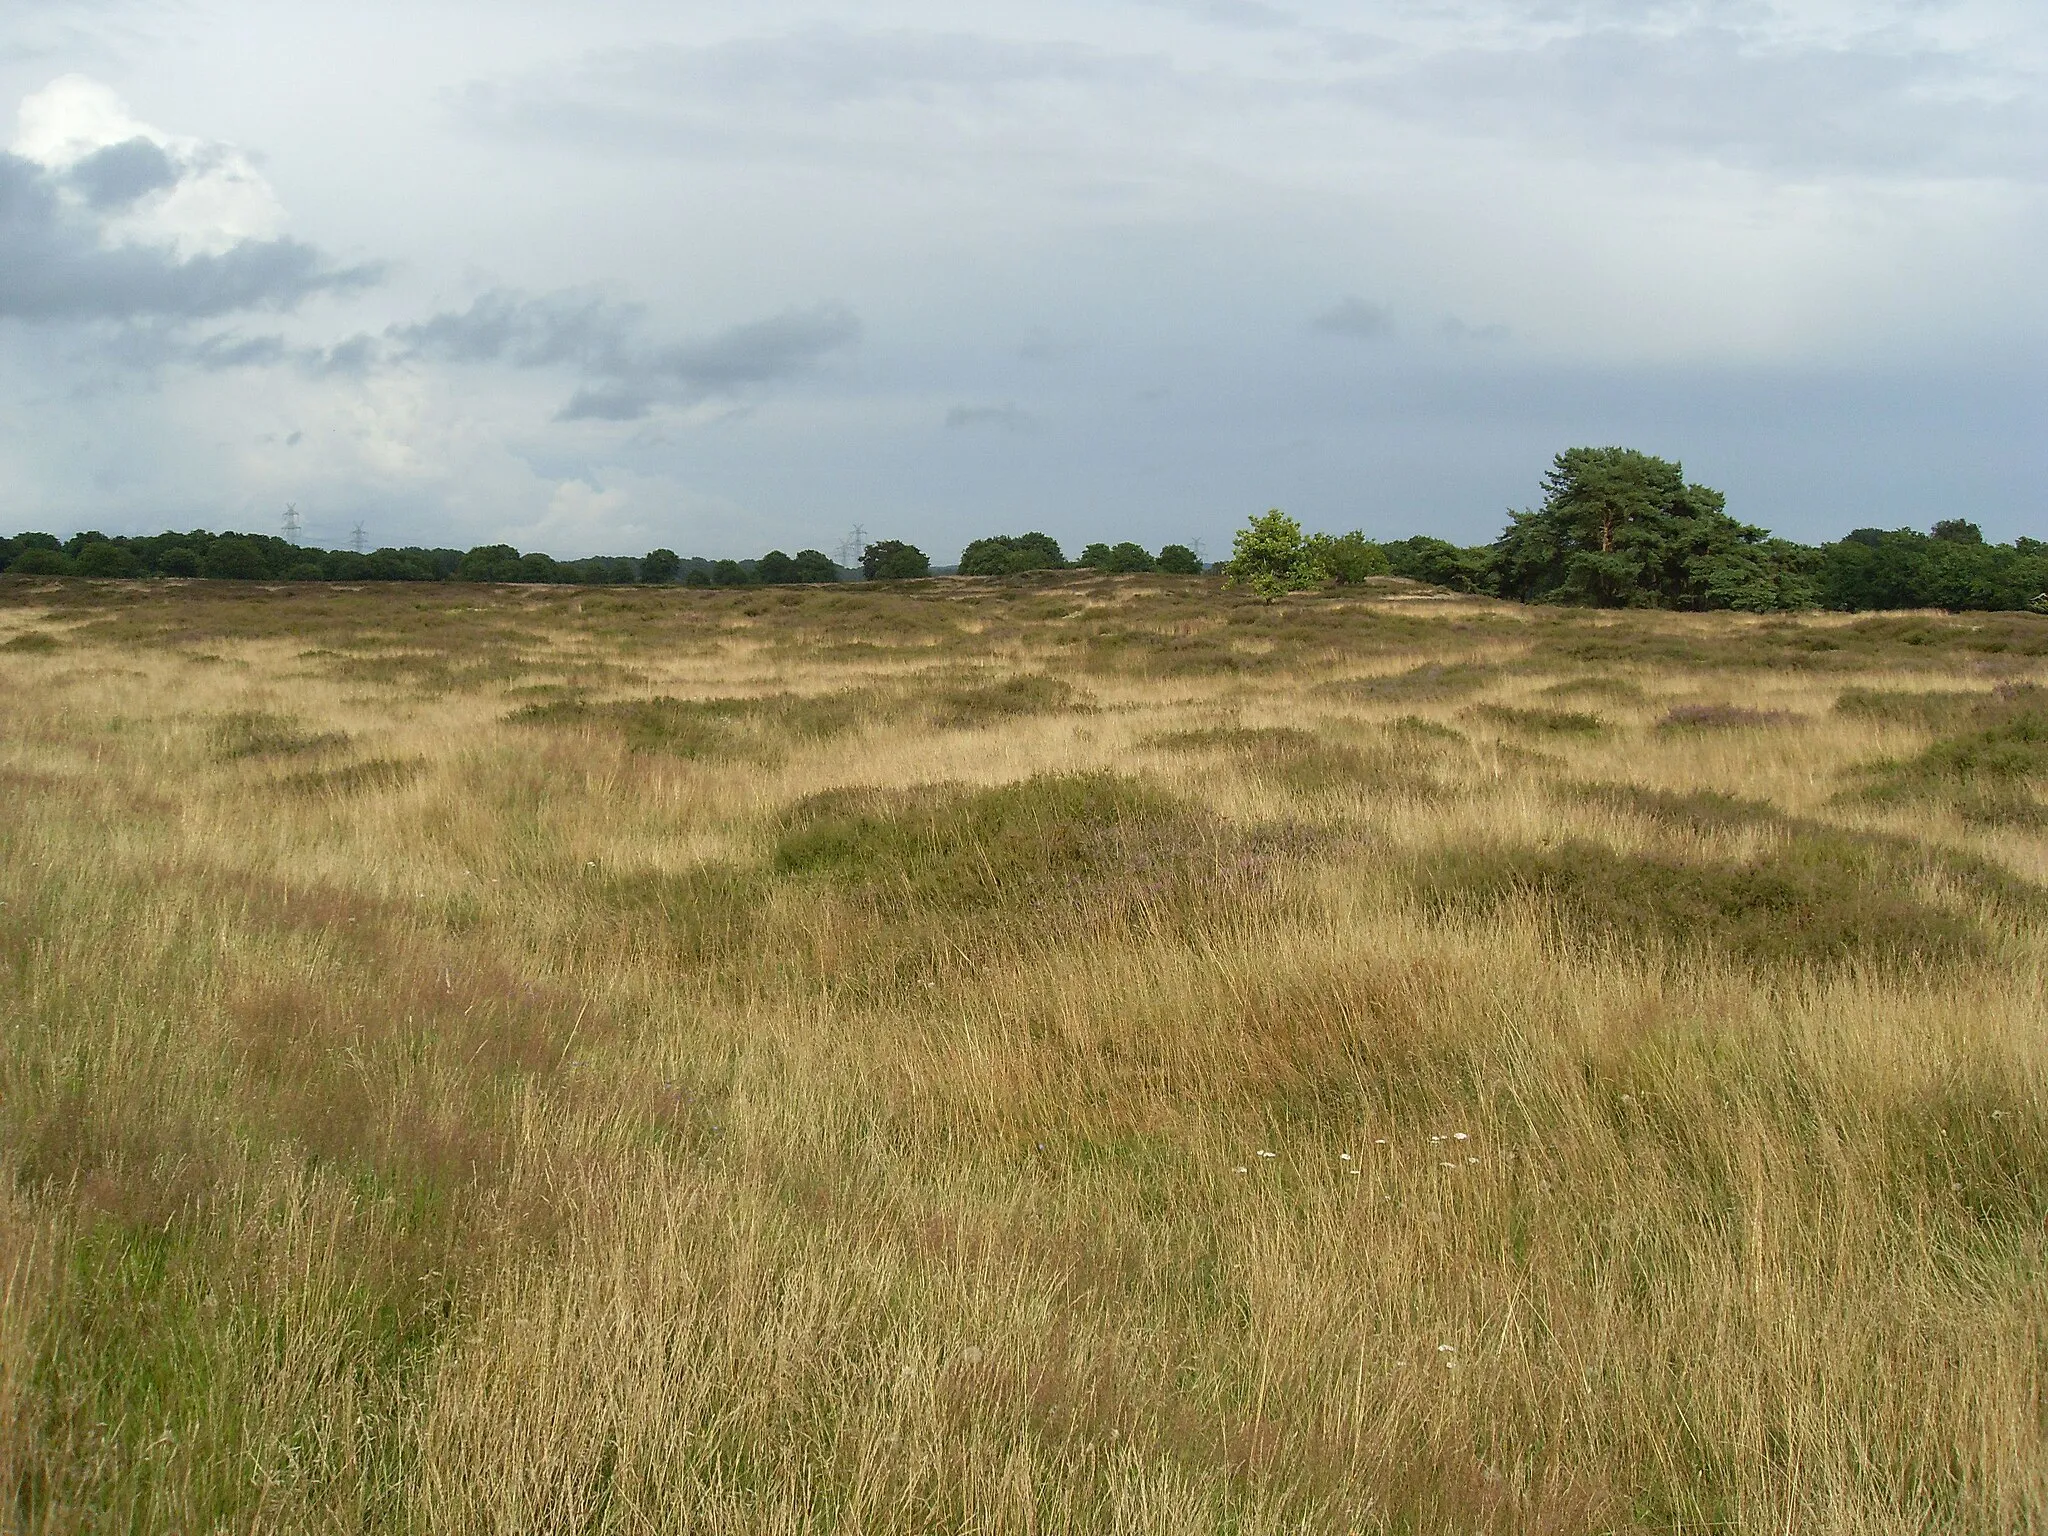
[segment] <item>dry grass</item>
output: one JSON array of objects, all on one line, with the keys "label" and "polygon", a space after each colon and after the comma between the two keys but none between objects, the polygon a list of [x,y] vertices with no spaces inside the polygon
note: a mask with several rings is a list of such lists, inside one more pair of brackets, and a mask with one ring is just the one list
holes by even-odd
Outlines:
[{"label": "dry grass", "polygon": [[0,584],[0,1528],[12,1531],[2023,1532],[2048,1526],[2048,951],[2042,705],[2048,623],[2023,616],[1764,619],[1540,612],[1380,589],[1260,607],[1198,580],[1040,577],[775,593]]}]

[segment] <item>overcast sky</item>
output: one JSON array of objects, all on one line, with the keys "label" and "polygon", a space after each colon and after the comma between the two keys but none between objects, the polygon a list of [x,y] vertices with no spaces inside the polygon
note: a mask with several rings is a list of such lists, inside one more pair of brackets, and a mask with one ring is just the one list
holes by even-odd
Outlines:
[{"label": "overcast sky", "polygon": [[948,559],[978,533],[1045,529],[1063,540],[1201,541],[1214,556],[1247,513],[1282,505],[1316,528],[1489,539],[1562,447],[1618,442],[1679,459],[1744,517],[1804,539],[1967,515],[2000,539],[2048,527],[2048,7],[2035,0],[1055,0],[698,2],[5,0],[0,41],[0,528],[134,532],[193,526],[271,531],[294,501],[313,543],[511,543],[567,556],[665,546],[714,556],[837,545],[855,522]]}]

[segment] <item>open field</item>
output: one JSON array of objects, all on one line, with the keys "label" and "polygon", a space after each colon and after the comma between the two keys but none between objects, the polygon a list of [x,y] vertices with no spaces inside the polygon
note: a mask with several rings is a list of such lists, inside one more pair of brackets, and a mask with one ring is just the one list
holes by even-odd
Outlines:
[{"label": "open field", "polygon": [[1752,618],[1528,609],[1381,586],[1257,604],[1204,579],[1059,577],[780,591],[0,583],[0,1529],[28,1532],[2018,1532],[2048,1528],[2048,620],[2024,615]]}]

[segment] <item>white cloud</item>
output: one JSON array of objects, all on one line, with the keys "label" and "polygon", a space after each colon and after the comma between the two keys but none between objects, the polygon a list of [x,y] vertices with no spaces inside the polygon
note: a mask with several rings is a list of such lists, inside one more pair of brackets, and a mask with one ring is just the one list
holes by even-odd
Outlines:
[{"label": "white cloud", "polygon": [[245,153],[235,147],[171,134],[135,118],[115,90],[81,75],[66,75],[23,99],[11,152],[55,172],[69,172],[100,151],[140,141],[163,152],[178,172],[171,183],[104,225],[106,242],[168,246],[182,258],[224,254],[243,242],[276,240],[287,228],[285,212],[269,185]]}]

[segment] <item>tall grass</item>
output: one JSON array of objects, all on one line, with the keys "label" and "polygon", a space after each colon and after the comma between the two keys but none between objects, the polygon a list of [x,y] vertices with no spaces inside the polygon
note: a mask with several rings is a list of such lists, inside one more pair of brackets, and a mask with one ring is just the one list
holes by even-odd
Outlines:
[{"label": "tall grass", "polygon": [[1573,616],[1379,592],[1254,605],[1200,581],[1047,577],[881,591],[256,590],[0,582],[0,1528],[12,1531],[2024,1532],[2048,1526],[2047,852],[2031,714],[2048,625],[2022,620]]}]

